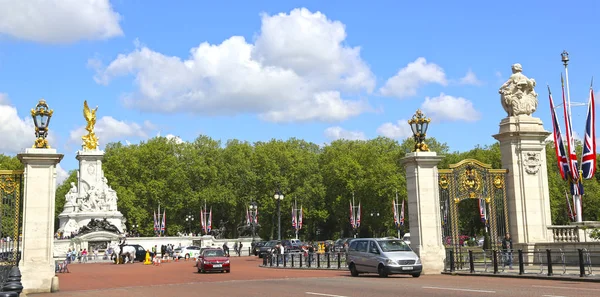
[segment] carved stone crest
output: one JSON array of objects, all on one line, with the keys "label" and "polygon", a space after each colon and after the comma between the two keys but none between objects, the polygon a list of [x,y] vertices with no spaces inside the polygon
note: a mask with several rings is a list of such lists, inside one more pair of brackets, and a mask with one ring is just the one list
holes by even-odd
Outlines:
[{"label": "carved stone crest", "polygon": [[523,156],[523,163],[525,170],[528,174],[535,174],[539,171],[541,163],[541,160],[540,153],[534,152],[525,152]]},{"label": "carved stone crest", "polygon": [[112,224],[105,218],[102,220],[97,220],[92,218],[89,223],[85,226],[81,227],[78,232],[78,236],[98,231],[105,231],[114,233],[119,234],[121,233],[117,227]]},{"label": "carved stone crest", "polygon": [[522,66],[517,63],[512,65],[512,74],[506,82],[500,87],[499,92],[501,96],[501,103],[508,116],[512,116],[527,115],[531,116],[537,108],[538,102],[537,97],[538,95],[535,91],[536,81],[525,76],[522,72]]}]

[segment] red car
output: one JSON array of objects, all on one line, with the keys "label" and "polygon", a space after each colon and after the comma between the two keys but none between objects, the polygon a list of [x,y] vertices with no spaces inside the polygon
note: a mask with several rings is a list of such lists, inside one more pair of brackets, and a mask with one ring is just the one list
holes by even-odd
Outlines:
[{"label": "red car", "polygon": [[203,251],[199,258],[197,262],[197,267],[198,273],[204,273],[208,271],[216,271],[230,273],[230,264],[229,257],[225,255],[224,251],[220,249],[214,249],[207,249]]}]

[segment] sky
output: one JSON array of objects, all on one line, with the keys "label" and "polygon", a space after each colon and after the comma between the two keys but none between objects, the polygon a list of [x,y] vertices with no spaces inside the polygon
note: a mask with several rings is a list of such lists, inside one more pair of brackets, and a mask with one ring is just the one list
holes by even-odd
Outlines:
[{"label": "sky", "polygon": [[[432,120],[428,135],[448,144],[453,151],[466,151],[476,146],[494,144],[499,122],[507,115],[501,106],[498,89],[510,74],[512,63],[522,63],[524,75],[536,79],[539,105],[533,116],[541,118],[547,130],[552,131],[546,84],[550,84],[556,101],[560,101],[561,52],[566,49],[570,55],[569,78],[571,98],[576,102],[587,102],[590,82],[600,65],[600,40],[597,35],[599,2],[582,0],[570,6],[558,1],[524,1],[516,5],[490,1],[181,1],[171,3],[155,0],[0,0],[0,153],[13,155],[32,145],[35,137],[29,110],[43,97],[54,111],[50,126],[50,144],[65,156],[59,167],[59,181],[78,166],[75,156],[84,134],[83,101],[87,100],[91,107],[98,106],[96,130],[102,148],[109,142],[137,143],[159,135],[193,141],[200,133],[219,140],[240,139],[252,142],[295,137],[323,145],[337,139],[369,139],[381,136],[402,140],[412,135],[407,121],[419,108]],[[573,107],[573,128],[581,136],[584,131],[586,107]]]}]

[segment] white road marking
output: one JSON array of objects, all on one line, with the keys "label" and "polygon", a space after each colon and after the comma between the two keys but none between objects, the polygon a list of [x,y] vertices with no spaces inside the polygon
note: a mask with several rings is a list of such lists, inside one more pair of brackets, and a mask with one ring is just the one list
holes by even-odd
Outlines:
[{"label": "white road marking", "polygon": [[532,285],[532,287],[542,288],[559,289],[574,290],[593,291],[600,291],[600,289],[588,288],[567,287],[551,286],[550,286]]},{"label": "white road marking", "polygon": [[552,295],[542,295],[542,297],[566,297],[566,296]]},{"label": "white road marking", "polygon": [[324,296],[329,297],[346,297],[348,296],[336,295],[320,293],[310,292],[305,292],[305,294],[310,295]]},{"label": "white road marking", "polygon": [[424,289],[446,290],[455,291],[474,292],[483,293],[496,293],[496,291],[484,290],[471,289],[453,288],[435,287],[421,287]]}]

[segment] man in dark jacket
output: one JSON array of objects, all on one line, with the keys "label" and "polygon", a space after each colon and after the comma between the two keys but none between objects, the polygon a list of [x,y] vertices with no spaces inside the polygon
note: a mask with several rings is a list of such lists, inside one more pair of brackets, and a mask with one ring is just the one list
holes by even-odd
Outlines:
[{"label": "man in dark jacket", "polygon": [[504,265],[508,265],[510,270],[511,268],[512,270],[512,255],[513,249],[512,240],[509,233],[506,233],[505,237],[502,241],[502,248],[504,256]]}]

